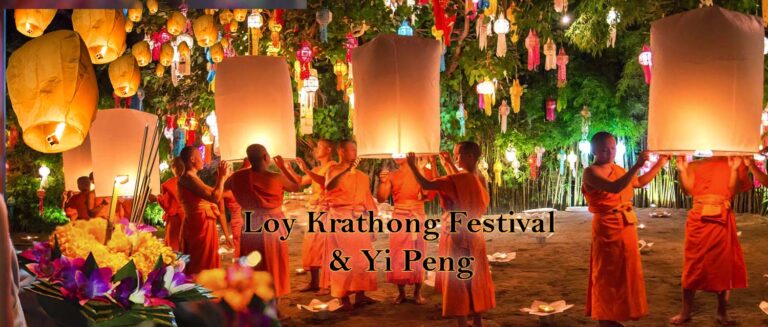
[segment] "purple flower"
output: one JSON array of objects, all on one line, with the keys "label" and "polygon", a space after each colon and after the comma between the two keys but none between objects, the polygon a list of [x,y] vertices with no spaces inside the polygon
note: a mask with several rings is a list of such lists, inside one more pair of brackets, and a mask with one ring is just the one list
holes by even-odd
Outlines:
[{"label": "purple flower", "polygon": [[142,288],[144,291],[146,297],[157,298],[165,298],[169,296],[169,292],[165,287],[163,278],[164,276],[165,270],[161,268],[150,272]]},{"label": "purple flower", "polygon": [[126,236],[131,236],[138,232],[155,232],[156,228],[148,225],[142,224],[137,225],[131,222],[126,218],[122,218],[119,222],[123,227],[123,231]]},{"label": "purple flower", "polygon": [[54,265],[57,269],[56,280],[61,284],[60,291],[65,298],[78,301],[81,305],[88,301],[105,295],[111,288],[111,280],[112,272],[111,268],[102,268],[93,270],[90,275],[86,275],[84,269],[85,260],[81,258],[70,259],[63,256],[60,259],[55,261]]},{"label": "purple flower", "polygon": [[19,255],[28,260],[35,262],[39,262],[44,259],[50,259],[51,255],[51,247],[50,243],[46,242],[33,242],[33,248],[26,250]]},{"label": "purple flower", "polygon": [[191,289],[195,287],[195,284],[191,283],[187,283],[187,278],[185,274],[180,270],[176,270],[171,266],[167,266],[164,276],[164,285],[166,289],[168,289],[169,293],[173,294]]},{"label": "purple flower", "polygon": [[127,277],[120,281],[119,285],[112,291],[111,296],[119,305],[126,309],[130,307],[130,295],[136,291],[138,284],[137,278],[133,277]]}]

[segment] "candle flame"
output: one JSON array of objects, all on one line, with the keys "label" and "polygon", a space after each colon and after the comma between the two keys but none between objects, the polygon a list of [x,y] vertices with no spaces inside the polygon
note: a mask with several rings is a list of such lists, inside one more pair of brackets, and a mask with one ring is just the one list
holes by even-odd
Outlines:
[{"label": "candle flame", "polygon": [[33,33],[32,32],[31,24],[28,21],[25,25],[26,32],[29,34]]},{"label": "candle flame", "polygon": [[127,175],[119,175],[115,177],[115,184],[124,184],[128,182],[129,178],[129,176]]}]

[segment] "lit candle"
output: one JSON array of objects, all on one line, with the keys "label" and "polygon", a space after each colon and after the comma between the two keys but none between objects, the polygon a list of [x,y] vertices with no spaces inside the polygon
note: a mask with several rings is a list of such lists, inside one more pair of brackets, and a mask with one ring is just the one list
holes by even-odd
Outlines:
[{"label": "lit candle", "polygon": [[297,274],[304,274],[305,272],[306,271],[302,268],[297,268],[296,271]]},{"label": "lit candle", "polygon": [[545,313],[551,313],[555,311],[556,310],[552,307],[548,305],[544,304],[538,306],[538,311]]},{"label": "lit candle", "polygon": [[638,225],[638,228],[642,230],[643,229],[645,229],[645,225],[641,223],[641,224]]},{"label": "lit candle", "polygon": [[319,304],[314,306],[313,309],[320,312],[327,311],[328,309],[328,304],[322,303],[324,304]]}]

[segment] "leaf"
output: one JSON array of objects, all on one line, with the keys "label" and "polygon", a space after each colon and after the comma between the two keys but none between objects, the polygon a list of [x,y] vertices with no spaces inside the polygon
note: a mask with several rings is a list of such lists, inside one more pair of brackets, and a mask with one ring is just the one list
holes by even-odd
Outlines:
[{"label": "leaf", "polygon": [[54,235],[54,245],[51,254],[51,259],[52,261],[61,257],[61,251],[57,235]]},{"label": "leaf", "polygon": [[163,254],[159,255],[158,260],[157,260],[155,265],[152,271],[162,269],[160,268],[164,267],[164,263],[162,255]]},{"label": "leaf", "polygon": [[117,282],[129,277],[137,277],[137,269],[133,260],[132,258],[130,261],[117,271],[113,277],[113,282]]},{"label": "leaf", "polygon": [[96,322],[91,326],[95,327],[106,327],[129,326],[134,326],[146,320],[140,316],[136,314],[131,312],[126,313],[121,315],[113,318],[102,321]]},{"label": "leaf", "polygon": [[86,259],[84,266],[84,271],[85,275],[90,277],[91,273],[95,270],[98,269],[98,266],[92,253],[93,252],[89,252],[89,254],[87,258]]}]

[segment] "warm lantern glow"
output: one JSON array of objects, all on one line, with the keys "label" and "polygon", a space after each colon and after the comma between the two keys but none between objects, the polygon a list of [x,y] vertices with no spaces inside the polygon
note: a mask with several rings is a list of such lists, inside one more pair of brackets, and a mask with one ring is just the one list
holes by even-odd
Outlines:
[{"label": "warm lantern glow", "polygon": [[143,10],[143,6],[141,1],[136,1],[133,7],[134,8],[128,9],[128,19],[133,22],[140,22],[142,18]]},{"label": "warm lantern glow", "polygon": [[35,150],[46,153],[56,153],[71,149],[81,144],[88,133],[89,128],[95,114],[98,100],[98,89],[94,71],[88,55],[88,50],[78,34],[69,30],[62,30],[49,33],[29,41],[12,53],[8,62],[7,75],[8,91],[12,106],[23,132],[24,142]]},{"label": "warm lantern glow", "polygon": [[37,37],[43,34],[43,33],[53,19],[58,9],[15,9],[14,14],[16,29],[21,33],[29,37]]},{"label": "warm lantern glow", "polygon": [[181,12],[175,11],[170,14],[166,23],[166,27],[169,34],[176,36],[182,33],[186,27],[186,18]]},{"label": "warm lantern glow", "polygon": [[211,45],[210,52],[211,59],[214,63],[218,63],[221,62],[224,58],[224,51],[223,47],[221,43],[217,43],[212,46]]},{"label": "warm lantern glow", "polygon": [[155,76],[158,77],[162,77],[164,74],[164,66],[160,65],[162,64],[157,64],[155,70]]},{"label": "warm lantern glow", "polygon": [[78,32],[88,48],[92,63],[97,64],[103,64],[108,63],[116,59],[125,52],[126,44],[125,19],[121,11],[110,9],[74,9],[72,16],[72,22],[74,31]]},{"label": "warm lantern glow", "polygon": [[130,97],[134,95],[138,89],[141,79],[141,75],[138,64],[134,56],[128,54],[122,56],[111,63],[108,70],[110,81],[116,94],[121,97]]},{"label": "warm lantern glow", "polygon": [[185,42],[179,42],[177,48],[178,53],[180,58],[189,58],[191,54],[191,51],[189,45]]},{"label": "warm lantern glow", "polygon": [[229,24],[233,19],[233,13],[228,9],[223,9],[219,14],[219,21],[222,26]]},{"label": "warm lantern glow", "polygon": [[62,153],[63,157],[63,169],[65,185],[65,190],[77,190],[77,179],[83,176],[87,176],[93,171],[91,159],[91,153],[90,138],[87,136],[83,143],[79,146]]},{"label": "warm lantern glow", "polygon": [[147,7],[150,14],[154,14],[158,12],[159,6],[157,0],[147,0]]},{"label": "warm lantern glow", "polygon": [[660,19],[651,24],[651,48],[653,52],[653,82],[650,87],[648,126],[648,149],[655,152],[677,154],[689,154],[700,149],[713,155],[725,155],[754,153],[760,146],[759,138],[763,93],[763,26],[757,17],[731,11],[718,7],[705,7]]},{"label": "warm lantern glow", "polygon": [[137,62],[140,67],[143,67],[147,65],[151,62],[151,52],[148,41],[140,41],[133,45],[131,52],[136,59]]},{"label": "warm lantern glow", "polygon": [[132,21],[128,20],[127,20],[125,25],[125,29],[126,33],[128,33],[132,32],[134,24]]},{"label": "warm lantern glow", "polygon": [[160,64],[163,66],[170,66],[172,63],[175,52],[173,48],[170,43],[167,42],[162,45],[161,49],[160,60]]},{"label": "warm lantern glow", "polygon": [[263,27],[264,19],[263,21],[263,17],[260,12],[255,12],[248,16],[247,20],[247,24],[248,28],[255,28],[259,29]]},{"label": "warm lantern glow", "polygon": [[211,46],[217,42],[218,34],[214,22],[213,15],[203,15],[193,20],[193,32],[199,46],[206,48]]},{"label": "warm lantern glow", "polygon": [[354,67],[354,116],[353,120],[354,134],[358,143],[358,154],[362,157],[390,158],[393,154],[413,152],[424,154],[439,152],[440,138],[440,105],[439,74],[441,51],[441,43],[434,39],[388,35],[380,35],[364,45],[354,49],[352,53],[352,67]]},{"label": "warm lantern glow", "polygon": [[[97,117],[94,121],[90,133],[91,152],[96,196],[111,196],[114,185],[118,196],[133,196],[141,152],[143,145],[145,158],[149,155],[152,133],[158,119],[156,115],[132,109],[109,109],[100,110]],[[160,189],[159,183],[158,159],[150,170],[150,186],[152,194],[158,194]],[[115,178],[121,176],[128,176],[127,183],[115,183]],[[142,144],[146,125],[149,127],[146,144]]]},{"label": "warm lantern glow", "polygon": [[281,155],[286,158],[296,158],[296,134],[294,122],[294,107],[289,68],[284,57],[254,56],[239,56],[226,59],[218,64],[216,77],[217,89],[215,96],[216,119],[218,126],[220,152],[223,160],[242,160],[248,145],[256,143],[264,145],[271,156]]},{"label": "warm lantern glow", "polygon": [[245,21],[248,15],[248,10],[246,9],[233,9],[232,13],[233,11],[234,20],[238,22],[242,22]]}]

